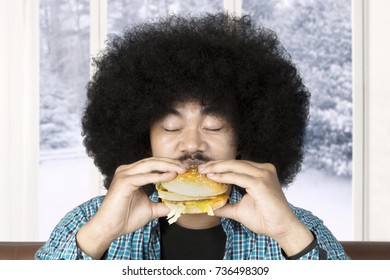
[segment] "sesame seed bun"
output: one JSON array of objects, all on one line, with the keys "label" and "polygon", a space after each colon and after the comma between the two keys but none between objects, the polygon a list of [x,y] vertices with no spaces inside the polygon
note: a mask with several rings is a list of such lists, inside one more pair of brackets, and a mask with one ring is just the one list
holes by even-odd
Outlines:
[{"label": "sesame seed bun", "polygon": [[199,173],[195,165],[191,170],[183,174],[179,174],[173,181],[157,183],[157,188],[158,194],[164,204],[172,210],[168,215],[168,221],[170,224],[176,222],[179,217],[183,214],[197,214],[206,213],[209,215],[214,215],[213,211],[224,206],[226,204],[229,197],[230,187],[229,185],[219,183],[211,180],[204,175]]},{"label": "sesame seed bun", "polygon": [[191,170],[183,174],[179,174],[176,178],[171,181],[167,182],[162,182],[161,185],[167,190],[174,193],[187,196],[198,197],[203,197],[214,196],[228,192],[229,187],[228,185],[215,182],[211,180],[206,176],[202,174],[198,173],[197,168],[192,168]]}]

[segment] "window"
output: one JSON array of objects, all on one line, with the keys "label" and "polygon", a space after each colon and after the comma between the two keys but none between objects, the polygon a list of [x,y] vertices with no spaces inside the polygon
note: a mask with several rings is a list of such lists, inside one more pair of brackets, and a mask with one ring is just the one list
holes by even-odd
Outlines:
[{"label": "window", "polygon": [[174,13],[184,15],[191,13],[212,12],[223,12],[223,0],[216,1],[202,0],[190,0],[182,1],[178,0],[156,1],[134,0],[108,0],[108,34],[121,34],[126,27],[158,17]]},{"label": "window", "polygon": [[274,30],[298,67],[306,85],[312,94],[311,99],[310,118],[306,141],[306,155],[302,170],[292,185],[285,191],[290,202],[295,205],[309,210],[320,217],[336,236],[339,240],[352,240],[352,94],[352,49],[351,26],[351,0],[335,1],[328,0],[323,1],[293,0],[289,1],[277,0],[243,0],[243,12],[251,15],[253,20],[260,22],[265,26]]},{"label": "window", "polygon": [[[251,15],[252,19],[276,31],[283,44],[298,66],[307,86],[312,94],[311,120],[307,136],[307,154],[303,169],[291,187],[286,190],[287,197],[294,205],[308,209],[323,219],[325,223],[340,240],[352,240],[352,196],[351,191],[352,155],[351,10],[351,1],[269,0],[243,0],[242,11]],[[89,77],[90,41],[90,0],[53,1],[40,0],[40,18],[41,34],[40,40],[41,136],[40,169],[40,228],[39,239],[46,240],[53,227],[65,213],[82,202],[97,194],[95,184],[97,180],[91,180],[91,160],[86,157],[81,137],[80,116],[83,106],[87,82]],[[183,14],[203,12],[217,12],[223,10],[224,1],[169,0],[165,1],[125,0],[107,0],[107,34],[121,34],[125,27],[169,13]]]},{"label": "window", "polygon": [[[98,194],[100,186],[93,186],[99,181],[92,177],[98,175],[91,172],[91,161],[86,155],[82,142],[80,120],[81,114],[85,100],[86,86],[89,78],[90,50],[90,0],[53,1],[49,0],[40,0],[40,7],[40,153],[40,194],[39,215],[40,219],[39,234],[39,240],[46,240],[53,228],[66,213],[79,204]],[[108,33],[121,33],[125,27],[149,19],[172,12],[182,14],[208,11],[213,12],[222,11],[223,7],[222,1],[175,1],[113,0],[108,2]]]},{"label": "window", "polygon": [[89,14],[89,0],[54,1],[48,0],[40,0],[40,7],[40,196],[39,213],[40,219],[39,238],[43,240],[47,239],[52,229],[64,215],[68,211],[91,197],[89,178],[90,168],[89,161],[82,143],[80,117],[85,97],[86,87],[89,77],[89,37],[90,33]]}]

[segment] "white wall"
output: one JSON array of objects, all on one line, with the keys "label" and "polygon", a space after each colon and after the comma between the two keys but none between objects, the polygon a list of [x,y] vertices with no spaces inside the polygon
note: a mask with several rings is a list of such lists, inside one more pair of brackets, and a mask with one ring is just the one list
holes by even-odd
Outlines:
[{"label": "white wall", "polygon": [[39,134],[39,52],[38,43],[39,37],[38,0],[25,1],[21,0],[1,1],[0,8],[0,37],[2,41],[0,45],[0,129],[1,133],[0,142],[0,240],[34,240],[37,236],[38,229],[37,216],[37,210]]},{"label": "white wall", "polygon": [[364,88],[365,92],[366,126],[365,133],[366,153],[365,158],[366,164],[364,222],[364,239],[369,240],[385,240],[390,241],[390,15],[390,1],[386,0],[379,0],[369,1],[365,0],[365,27],[366,31],[365,38],[365,84]]}]

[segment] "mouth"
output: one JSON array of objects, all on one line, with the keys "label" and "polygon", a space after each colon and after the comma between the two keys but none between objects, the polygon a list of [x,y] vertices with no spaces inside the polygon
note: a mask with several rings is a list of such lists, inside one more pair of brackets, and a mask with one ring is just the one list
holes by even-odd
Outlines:
[{"label": "mouth", "polygon": [[208,161],[194,160],[186,160],[181,162],[186,165],[189,169],[192,166],[198,166],[207,162]]}]

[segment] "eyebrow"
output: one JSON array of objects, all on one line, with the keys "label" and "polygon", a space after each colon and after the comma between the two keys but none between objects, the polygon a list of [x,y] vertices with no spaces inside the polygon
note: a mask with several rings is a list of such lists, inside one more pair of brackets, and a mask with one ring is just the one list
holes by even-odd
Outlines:
[{"label": "eyebrow", "polygon": [[[179,111],[174,108],[170,108],[166,110],[165,116],[170,115],[174,115],[179,117],[183,116],[182,115]],[[210,107],[203,107],[201,110],[201,115],[219,115],[214,113],[213,113]]]},{"label": "eyebrow", "polygon": [[165,114],[165,116],[169,115],[173,115],[181,117],[182,115],[180,112],[173,108],[169,108],[169,110],[168,108]]}]

